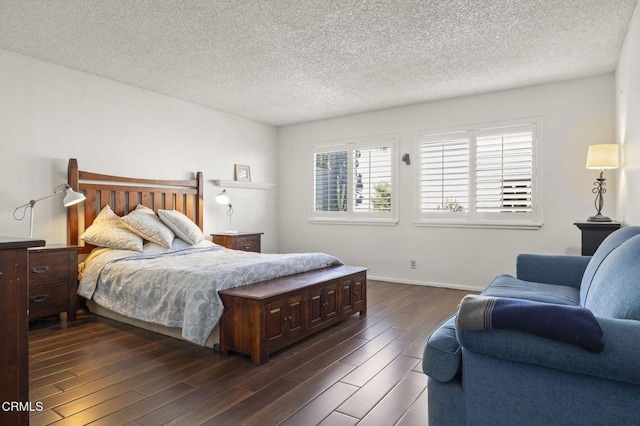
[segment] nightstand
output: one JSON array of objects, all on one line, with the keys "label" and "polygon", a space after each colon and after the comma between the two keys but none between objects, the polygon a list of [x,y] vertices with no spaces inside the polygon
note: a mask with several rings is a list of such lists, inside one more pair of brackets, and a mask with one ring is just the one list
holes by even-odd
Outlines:
[{"label": "nightstand", "polygon": [[261,235],[264,233],[237,233],[235,234],[211,234],[213,242],[230,249],[240,250],[254,252],[261,252]]},{"label": "nightstand", "polygon": [[29,318],[34,319],[42,317],[56,315],[66,311],[68,321],[75,321],[77,306],[77,281],[78,251],[79,247],[63,245],[50,245],[40,248],[33,248],[28,250],[29,313]]},{"label": "nightstand", "polygon": [[582,250],[581,254],[584,256],[589,256],[593,255],[602,242],[607,236],[621,227],[621,223],[613,221],[611,222],[598,222],[578,221],[574,223],[582,232]]}]

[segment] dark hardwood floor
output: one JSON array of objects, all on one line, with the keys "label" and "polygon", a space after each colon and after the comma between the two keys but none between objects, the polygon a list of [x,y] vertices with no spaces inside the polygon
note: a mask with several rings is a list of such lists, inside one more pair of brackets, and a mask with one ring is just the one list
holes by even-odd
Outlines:
[{"label": "dark hardwood floor", "polygon": [[40,321],[33,324],[29,335],[30,379],[30,400],[43,403],[44,410],[30,415],[31,425],[157,425],[161,424],[190,425],[208,424],[217,425],[426,425],[426,377],[421,371],[422,347],[428,335],[440,322],[453,313],[465,291],[397,284],[368,280],[368,316],[361,318],[356,315],[337,325],[272,355],[269,362],[261,366],[254,366],[248,357],[235,354],[225,357],[214,351],[89,314],[79,315],[79,320],[68,325],[65,320]]}]

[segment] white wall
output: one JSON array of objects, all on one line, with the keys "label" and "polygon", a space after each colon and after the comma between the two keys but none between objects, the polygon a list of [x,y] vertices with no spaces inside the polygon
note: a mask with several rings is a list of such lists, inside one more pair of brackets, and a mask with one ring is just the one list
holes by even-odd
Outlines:
[{"label": "white wall", "polygon": [[[279,238],[281,251],[323,251],[334,254],[347,263],[370,267],[369,276],[401,282],[467,288],[484,288],[498,273],[513,273],[516,254],[522,252],[558,253],[580,254],[580,232],[572,223],[594,214],[592,185],[598,173],[585,169],[586,150],[589,144],[610,143],[614,140],[614,76],[608,75],[560,83],[397,108],[306,123],[279,128]],[[416,159],[416,131],[507,120],[535,116],[543,116],[543,164],[544,226],[539,230],[518,230],[427,228],[414,226],[414,162],[409,167],[401,163],[399,179],[400,221],[397,226],[359,226],[310,224],[308,220],[311,203],[312,183],[310,146],[316,142],[391,133],[400,133],[399,155],[408,151]],[[604,213],[616,217],[615,203],[613,197],[605,203]],[[615,177],[607,175],[609,192],[615,193]],[[409,268],[409,259],[416,259],[418,267],[415,271]]]},{"label": "white wall", "polygon": [[616,140],[621,146],[621,167],[619,174],[618,208],[621,220],[627,225],[640,225],[640,5],[636,7],[620,56],[616,72]]},{"label": "white wall", "polygon": [[[278,182],[278,186],[267,190],[229,189],[235,206],[234,226],[244,231],[264,231],[264,251],[324,251],[337,255],[347,263],[371,267],[370,276],[403,282],[477,288],[485,287],[496,274],[513,271],[515,255],[520,252],[579,253],[580,235],[572,223],[593,214],[591,187],[595,174],[583,168],[588,144],[611,142],[614,136],[614,76],[605,76],[503,92],[404,107],[278,128],[259,123],[0,49],[0,216],[0,235],[27,236],[29,220],[15,221],[12,216],[14,207],[50,193],[57,184],[66,181],[67,158],[77,157],[81,169],[120,175],[177,179],[188,178],[196,169],[205,172],[205,233],[221,231],[228,227],[225,209],[212,200],[219,189],[209,181],[214,178],[233,179],[233,163],[250,164],[254,182]],[[539,231],[420,228],[413,226],[413,166],[400,166],[400,224],[388,227],[308,224],[311,181],[309,146],[315,142],[398,132],[401,136],[399,154],[410,152],[415,159],[415,133],[421,130],[505,120],[533,116],[544,116],[544,226]],[[60,200],[52,199],[37,204],[34,236],[55,244],[66,241],[65,211]],[[638,124],[628,119],[625,129],[627,145],[634,148],[634,164],[638,164]],[[627,78],[624,88],[635,88],[635,95],[624,104],[630,115],[638,116],[638,82]],[[618,80],[638,69],[638,55],[621,61]],[[624,210],[625,221],[638,220],[638,205]],[[637,189],[625,174],[627,199]],[[613,201],[607,198],[605,213],[616,218]],[[409,259],[417,259],[419,269],[409,270]],[[630,34],[637,38],[637,11]],[[608,181],[610,194],[615,194],[615,178]],[[637,168],[626,167],[624,173],[637,173]]]},{"label": "white wall", "polygon": [[[59,183],[66,182],[67,158],[77,157],[80,169],[116,175],[172,179],[190,179],[195,171],[202,171],[205,179],[204,230],[206,234],[228,229],[226,208],[215,203],[213,198],[220,189],[209,181],[215,178],[233,179],[233,163],[250,165],[253,181],[275,182],[277,178],[276,129],[271,126],[56,65],[0,49],[0,184],[2,200],[0,207],[0,235],[27,237],[29,232],[28,216],[22,223],[12,219],[14,207],[49,194]],[[265,232],[262,243],[266,251],[277,251],[277,206],[275,202],[277,187],[268,190],[228,189],[235,207],[234,224],[240,230]],[[66,213],[60,198],[46,200],[36,204],[34,238],[44,238],[49,243],[66,243]]]}]

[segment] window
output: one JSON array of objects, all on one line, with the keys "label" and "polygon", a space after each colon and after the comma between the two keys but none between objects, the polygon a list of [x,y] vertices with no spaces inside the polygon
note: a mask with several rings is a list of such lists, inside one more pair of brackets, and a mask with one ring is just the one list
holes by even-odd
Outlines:
[{"label": "window", "polygon": [[538,141],[537,129],[539,120],[532,122],[486,127],[470,130],[425,134],[418,137],[420,157],[420,166],[418,223],[466,226],[511,226],[528,228],[541,226],[540,220],[539,191],[536,173],[536,156]]},{"label": "window", "polygon": [[335,222],[346,221],[392,223],[396,221],[397,201],[394,178],[395,172],[395,149],[397,137],[393,136],[381,136],[383,137],[366,138],[334,144],[313,147],[314,177],[312,220]]}]

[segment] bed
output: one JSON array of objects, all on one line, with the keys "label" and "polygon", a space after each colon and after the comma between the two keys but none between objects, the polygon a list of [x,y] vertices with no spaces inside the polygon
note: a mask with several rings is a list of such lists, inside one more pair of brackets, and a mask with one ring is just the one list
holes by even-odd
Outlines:
[{"label": "bed", "polygon": [[[272,286],[275,278],[283,277],[304,282],[312,274],[316,282],[326,274],[327,280],[335,281],[343,266],[338,258],[322,253],[280,254],[258,254],[226,249],[207,240],[195,241],[193,235],[202,235],[203,221],[203,177],[201,172],[196,173],[193,180],[174,180],[121,177],[79,170],[77,160],[69,159],[68,183],[75,190],[84,194],[86,199],[83,205],[69,207],[68,212],[68,244],[80,246],[80,281],[78,293],[87,299],[87,306],[91,312],[152,331],[187,340],[199,345],[216,348],[219,342],[219,320],[225,308],[217,292],[241,286],[258,287],[263,280]],[[170,227],[174,233],[172,241],[157,241],[155,233],[147,238],[142,232],[143,245],[123,248],[120,239],[115,248],[101,243],[93,246],[92,231],[106,223],[104,218],[114,218],[118,222],[123,222],[136,233],[135,222],[127,219],[144,217],[145,223],[152,215],[154,223],[162,222],[169,227],[174,216],[188,221],[192,227]]]}]

